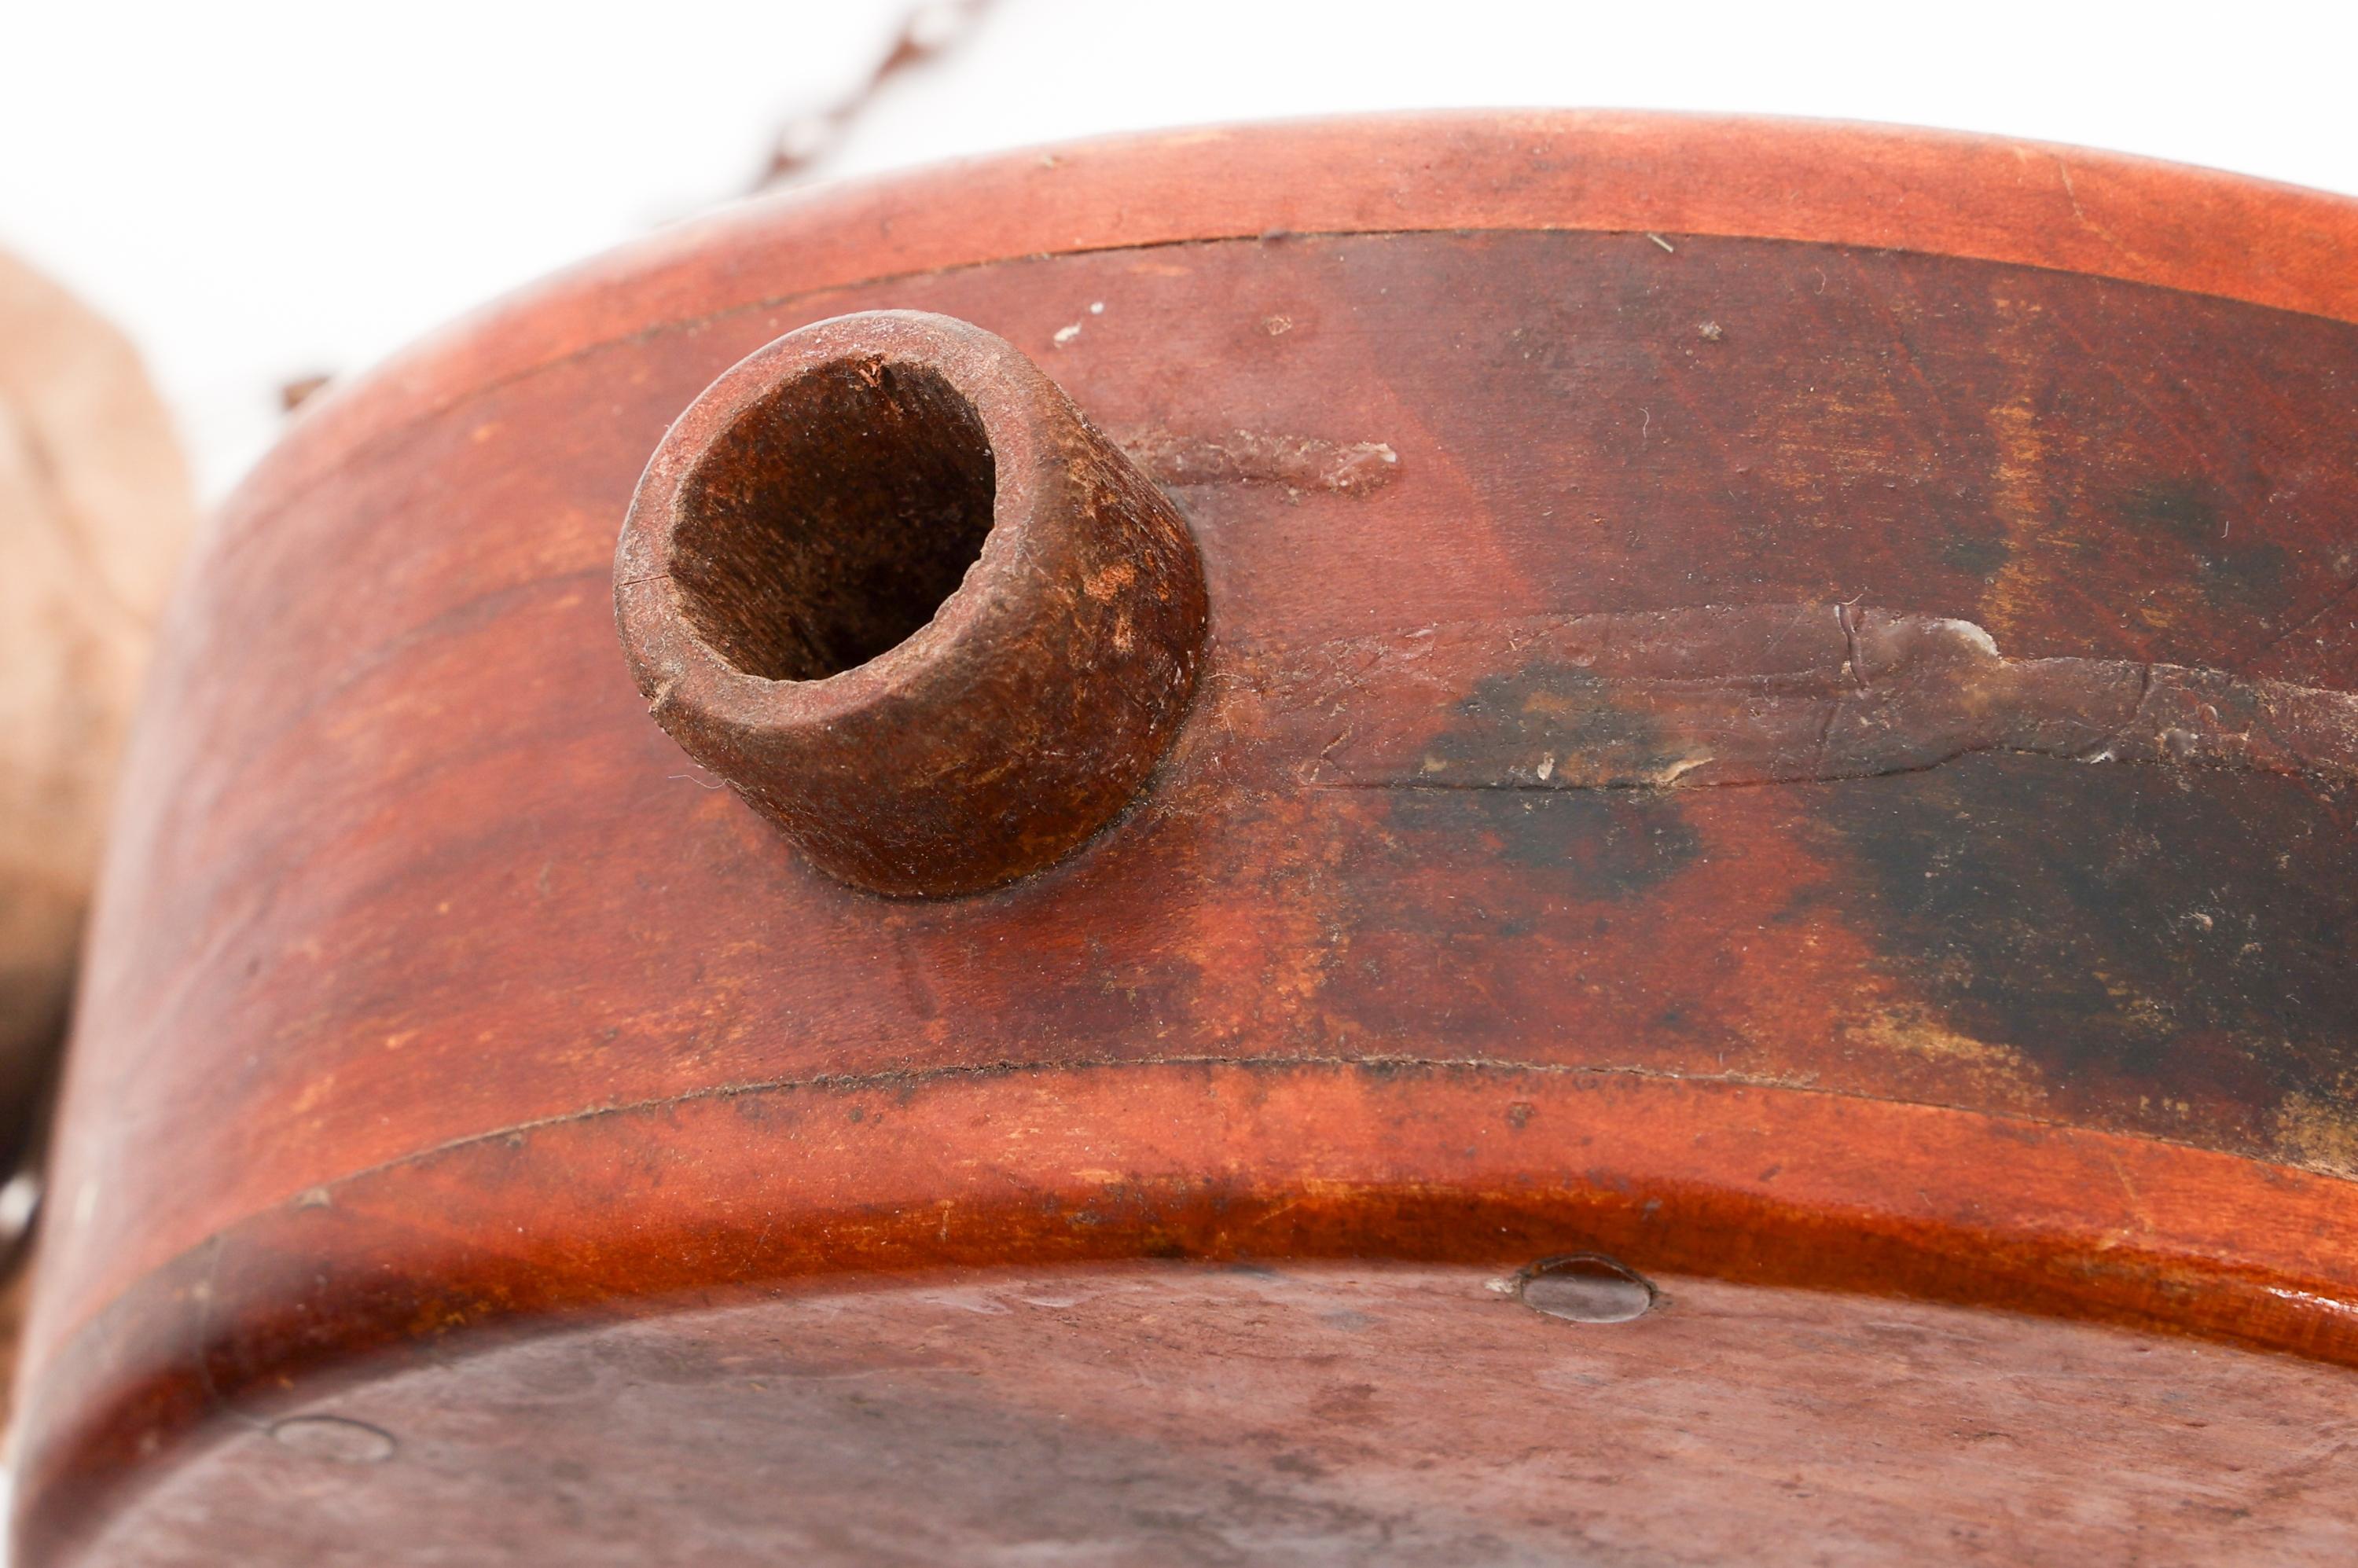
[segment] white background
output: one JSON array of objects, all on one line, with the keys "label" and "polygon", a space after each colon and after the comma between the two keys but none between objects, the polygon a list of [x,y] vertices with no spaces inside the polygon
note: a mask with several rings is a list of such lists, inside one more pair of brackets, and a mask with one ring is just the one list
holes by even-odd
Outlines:
[{"label": "white background", "polygon": [[[133,331],[178,415],[207,497],[218,496],[275,436],[278,384],[306,373],[357,371],[427,329],[521,282],[744,189],[782,122],[836,99],[867,70],[908,8],[908,0],[675,4],[106,4],[100,0],[0,0],[0,242],[57,276]],[[1238,0],[1002,0],[942,62],[898,80],[826,167],[836,178],[986,148],[1153,125],[1371,109],[1485,104],[1690,108],[1819,115],[1950,126],[2130,150],[2358,193],[2358,5],[1974,4],[1642,4]]]}]

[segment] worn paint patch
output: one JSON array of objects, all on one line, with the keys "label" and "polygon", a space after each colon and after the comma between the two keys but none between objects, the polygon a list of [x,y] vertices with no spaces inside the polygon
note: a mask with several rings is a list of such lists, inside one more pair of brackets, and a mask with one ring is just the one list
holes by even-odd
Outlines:
[{"label": "worn paint patch", "polygon": [[2159,769],[2060,769],[2034,758],[1995,755],[1830,793],[1813,806],[1809,830],[1829,863],[1844,868],[1844,919],[1871,936],[1883,974],[1915,996],[1942,1030],[2014,1053],[2045,1086],[2056,1110],[2074,1119],[2298,1158],[2331,1169],[2331,1123],[2306,1108],[2358,1067],[2358,988],[2351,987],[2350,889],[2358,885],[2358,845],[2345,827],[2352,792],[2282,776],[2217,777],[2203,786]]},{"label": "worn paint patch", "polygon": [[2024,1108],[2039,1104],[2046,1091],[2039,1065],[2015,1046],[1981,1040],[1951,1029],[1925,1009],[1901,1007],[1844,1024],[1839,1031],[1845,1044],[1863,1045],[1896,1057],[1928,1075],[1950,1081],[1972,1096],[1976,1104]]},{"label": "worn paint patch", "polygon": [[1515,672],[1484,676],[1456,708],[1453,726],[1437,737],[1416,762],[1412,782],[1447,789],[1525,786],[1558,790],[1642,784],[1670,784],[1695,764],[1698,752],[1672,719],[1640,703],[1627,702],[1611,679],[1574,664],[1540,661]]},{"label": "worn paint patch", "polygon": [[[1533,870],[1566,869],[1583,897],[1624,898],[1645,892],[1674,875],[1700,852],[1700,844],[1675,801],[1630,794],[1610,796],[1579,794],[1571,772],[1614,770],[1641,777],[1674,778],[1680,762],[1651,714],[1614,704],[1595,676],[1575,665],[1552,665],[1539,670],[1483,677],[1454,709],[1452,723],[1425,746],[1392,804],[1391,821],[1404,831],[1454,834],[1474,827],[1507,863]],[[1541,759],[1533,765],[1543,783],[1559,779],[1554,787],[1521,788],[1503,756]]]},{"label": "worn paint patch", "polygon": [[2358,1074],[2351,1074],[2328,1089],[2293,1091],[2286,1096],[2277,1112],[2275,1130],[2277,1151],[2286,1161],[2337,1175],[2358,1179]]}]

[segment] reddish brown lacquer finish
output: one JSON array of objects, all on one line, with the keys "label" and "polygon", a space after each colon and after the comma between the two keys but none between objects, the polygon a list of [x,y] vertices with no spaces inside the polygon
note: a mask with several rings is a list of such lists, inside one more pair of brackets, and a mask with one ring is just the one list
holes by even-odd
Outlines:
[{"label": "reddish brown lacquer finish", "polygon": [[[182,597],[134,751],[92,946],[27,1340],[16,1530],[25,1563],[1754,1561],[2344,1563],[2358,1542],[2358,1496],[2338,1474],[2358,1392],[2358,204],[2199,172],[2005,142],[1738,121],[1533,114],[1200,133],[1033,154],[744,206],[507,301],[312,409],[217,521]],[[1581,1254],[1628,1309],[1550,1316]]]}]

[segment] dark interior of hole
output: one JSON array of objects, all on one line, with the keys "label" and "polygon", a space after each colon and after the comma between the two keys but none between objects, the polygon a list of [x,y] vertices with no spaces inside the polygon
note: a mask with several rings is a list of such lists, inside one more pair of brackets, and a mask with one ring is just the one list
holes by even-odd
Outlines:
[{"label": "dark interior of hole", "polygon": [[691,624],[710,647],[743,673],[772,679],[815,680],[855,666],[893,647],[928,622],[979,555],[992,521],[995,463],[980,420],[970,404],[937,374],[922,367],[862,361],[829,364],[781,387],[714,443],[683,488],[671,570]]}]

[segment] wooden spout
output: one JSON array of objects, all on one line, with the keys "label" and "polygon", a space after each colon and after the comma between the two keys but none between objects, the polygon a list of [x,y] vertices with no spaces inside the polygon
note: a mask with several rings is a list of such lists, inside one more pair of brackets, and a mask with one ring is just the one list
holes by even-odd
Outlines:
[{"label": "wooden spout", "polygon": [[617,622],[631,668],[658,725],[837,878],[888,895],[944,896],[990,888],[1055,863],[1098,831],[1131,801],[1172,736],[1192,694],[1207,612],[1201,567],[1189,529],[1168,500],[1018,349],[973,325],[938,315],[878,311],[824,321],[779,338],[721,375],[665,434],[639,484],[615,557]]}]

